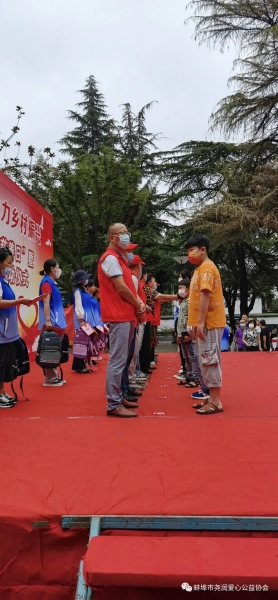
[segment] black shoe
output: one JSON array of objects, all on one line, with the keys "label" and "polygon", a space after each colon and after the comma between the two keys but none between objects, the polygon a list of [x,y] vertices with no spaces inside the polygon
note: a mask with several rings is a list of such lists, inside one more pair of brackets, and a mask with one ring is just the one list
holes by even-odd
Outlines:
[{"label": "black shoe", "polygon": [[142,396],[142,392],[130,389],[128,391],[128,395],[135,397],[139,397]]},{"label": "black shoe", "polygon": [[130,393],[126,392],[123,396],[124,400],[127,400],[129,402],[134,402],[137,396],[131,395]]}]

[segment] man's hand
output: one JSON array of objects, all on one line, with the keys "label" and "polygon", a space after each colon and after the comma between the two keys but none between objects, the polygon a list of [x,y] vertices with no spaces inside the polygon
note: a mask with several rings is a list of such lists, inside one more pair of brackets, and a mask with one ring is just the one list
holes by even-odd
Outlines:
[{"label": "man's hand", "polygon": [[139,323],[143,323],[145,319],[146,308],[144,304],[141,301],[140,304],[139,309],[136,309],[136,315],[138,322]]},{"label": "man's hand", "polygon": [[181,342],[181,337],[177,337],[177,342],[180,346]]},{"label": "man's hand", "polygon": [[197,337],[202,340],[204,340],[206,336],[206,334],[204,332],[204,323],[198,323],[197,328]]}]

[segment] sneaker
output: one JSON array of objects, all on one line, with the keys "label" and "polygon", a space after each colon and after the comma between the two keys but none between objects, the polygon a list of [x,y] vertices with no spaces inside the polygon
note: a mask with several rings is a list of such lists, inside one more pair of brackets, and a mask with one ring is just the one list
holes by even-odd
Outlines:
[{"label": "sneaker", "polygon": [[67,382],[67,381],[63,379],[58,378],[58,381],[62,383],[64,386]]},{"label": "sneaker", "polygon": [[2,394],[0,394],[0,409],[3,408],[11,408],[15,406],[15,402],[12,402],[7,399],[4,393]]},{"label": "sneaker", "polygon": [[155,367],[155,361],[152,361],[150,364],[151,369],[153,367]]},{"label": "sneaker", "polygon": [[18,399],[15,398],[11,396],[5,392],[3,394],[7,400],[11,403],[15,404],[18,403]]},{"label": "sneaker", "polygon": [[144,375],[143,371],[136,371],[135,375],[137,376],[135,377],[145,377],[145,373]]},{"label": "sneaker", "polygon": [[183,372],[182,373],[175,375],[174,374],[174,378],[179,379],[177,380],[182,380],[187,378],[187,373]]},{"label": "sneaker", "polygon": [[132,390],[136,390],[143,391],[145,390],[145,385],[135,384],[129,384],[129,386]]},{"label": "sneaker", "polygon": [[191,398],[195,400],[205,400],[210,398],[209,394],[205,393],[204,391],[200,390],[199,392],[195,392],[191,394]]},{"label": "sneaker", "polygon": [[44,387],[58,387],[63,386],[63,384],[62,380],[58,379],[54,380],[45,380],[43,384]]}]

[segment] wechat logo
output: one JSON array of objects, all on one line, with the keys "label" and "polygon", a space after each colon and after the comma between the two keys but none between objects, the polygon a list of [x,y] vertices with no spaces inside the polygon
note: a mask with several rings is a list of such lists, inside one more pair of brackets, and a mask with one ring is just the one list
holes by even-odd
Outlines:
[{"label": "wechat logo", "polygon": [[188,583],[184,582],[185,583],[182,583],[181,587],[182,589],[188,591],[186,592],[191,592],[193,588]]}]

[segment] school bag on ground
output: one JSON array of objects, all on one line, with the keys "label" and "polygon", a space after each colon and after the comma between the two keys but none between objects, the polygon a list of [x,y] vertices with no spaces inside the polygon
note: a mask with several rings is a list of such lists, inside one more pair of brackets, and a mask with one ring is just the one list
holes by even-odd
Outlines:
[{"label": "school bag on ground", "polygon": [[18,399],[17,394],[14,389],[13,382],[17,377],[21,377],[20,384],[20,388],[25,399],[28,400],[25,396],[23,389],[23,377],[30,372],[30,362],[28,350],[27,346],[25,342],[21,337],[13,343],[11,358],[9,365],[7,365],[5,373],[5,383],[11,383],[11,387],[15,398]]},{"label": "school bag on ground", "polygon": [[62,341],[58,334],[53,331],[44,330],[41,334],[39,339],[37,351],[36,356],[36,363],[43,369],[53,368],[57,368],[61,364],[62,358]]}]

